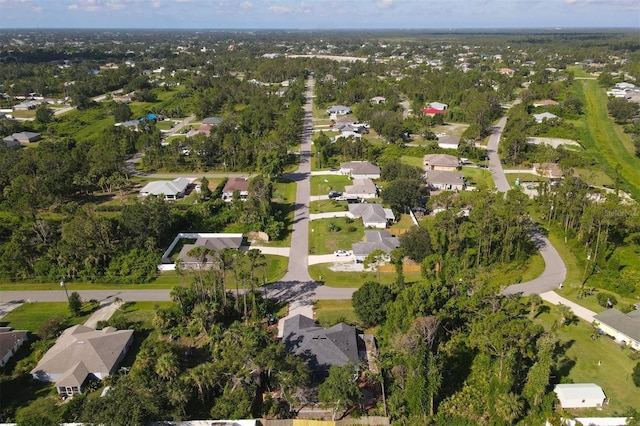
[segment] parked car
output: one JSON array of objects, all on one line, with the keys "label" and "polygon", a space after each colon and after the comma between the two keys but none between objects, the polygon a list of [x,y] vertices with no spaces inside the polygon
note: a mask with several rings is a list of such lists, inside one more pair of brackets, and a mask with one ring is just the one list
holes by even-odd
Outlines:
[{"label": "parked car", "polygon": [[337,197],[334,199],[337,201],[347,201],[347,198],[345,196],[341,195]]},{"label": "parked car", "polygon": [[346,250],[336,250],[335,252],[334,250],[334,255],[338,257],[345,257],[350,255],[350,252]]},{"label": "parked car", "polygon": [[329,191],[328,196],[330,199],[333,198],[337,198],[343,195],[342,194],[342,193],[338,191],[335,191],[331,190],[333,191]]}]

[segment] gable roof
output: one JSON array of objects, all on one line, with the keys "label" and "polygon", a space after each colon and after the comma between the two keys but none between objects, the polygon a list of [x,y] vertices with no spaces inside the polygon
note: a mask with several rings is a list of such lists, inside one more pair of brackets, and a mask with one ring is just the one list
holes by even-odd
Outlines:
[{"label": "gable roof", "polygon": [[388,254],[390,254],[392,250],[397,248],[400,246],[399,239],[393,236],[387,231],[365,231],[365,242],[359,242],[352,245],[352,251],[355,256],[367,256],[375,250],[381,250]]},{"label": "gable roof", "polygon": [[[225,248],[239,249],[243,240],[243,234],[239,233],[220,233],[213,236],[203,237],[199,237],[194,244],[184,244],[178,256],[184,263],[199,263],[200,259],[188,255],[188,252],[192,249],[198,247],[203,247],[217,252]],[[208,263],[213,261],[212,256],[207,256],[206,262]]]},{"label": "gable roof", "polygon": [[224,120],[224,118],[220,117],[207,117],[202,120],[202,124],[211,125],[217,126],[217,125],[221,124]]},{"label": "gable roof", "polygon": [[[82,325],[76,325],[65,330],[53,346],[42,358],[30,374],[62,375],[61,379],[71,382],[80,380],[79,375],[83,372],[104,376],[111,373],[122,353],[128,345],[133,335],[133,330],[117,330],[111,326],[100,330]],[[79,385],[85,380],[85,376]],[[79,362],[83,367],[78,366]]]},{"label": "gable roof", "polygon": [[452,155],[444,154],[428,154],[423,157],[423,162],[431,166],[449,167],[453,167],[457,168],[459,165],[459,161],[457,157]]},{"label": "gable roof", "polygon": [[159,195],[163,194],[166,196],[171,195],[175,196],[181,193],[184,193],[190,182],[190,180],[186,178],[180,177],[170,181],[153,181],[146,184],[140,191],[141,194]]},{"label": "gable roof", "polygon": [[352,175],[376,174],[380,174],[381,170],[378,166],[370,162],[366,161],[352,161],[350,162],[344,162],[340,164],[340,168],[344,170],[349,170]]},{"label": "gable roof", "polygon": [[636,315],[625,314],[614,308],[595,315],[594,319],[600,323],[604,324],[637,341],[640,342],[640,316]]},{"label": "gable roof", "polygon": [[568,384],[556,384],[554,390],[561,403],[573,400],[593,399],[602,401],[606,398],[604,392],[600,386],[594,383],[570,383]]},{"label": "gable roof", "polygon": [[376,186],[372,180],[367,178],[365,179],[359,179],[357,178],[353,180],[353,185],[345,186],[345,194],[376,194]]},{"label": "gable roof", "polygon": [[445,170],[429,170],[427,173],[427,182],[433,184],[459,185],[464,183],[464,176],[462,173]]},{"label": "gable roof", "polygon": [[440,109],[432,108],[428,107],[430,108],[423,108],[421,111],[425,114],[444,114],[445,112],[445,111]]},{"label": "gable roof", "polygon": [[555,119],[559,118],[557,115],[547,112],[537,114],[533,114],[534,119],[539,123],[540,123],[545,120]]},{"label": "gable roof", "polygon": [[368,203],[366,204],[348,204],[349,213],[356,218],[362,217],[363,223],[387,223],[387,221],[395,219],[395,217],[389,217],[389,215],[393,216],[393,214],[389,209],[385,209],[379,204]]},{"label": "gable roof", "polygon": [[327,329],[321,328],[310,318],[300,315],[285,320],[283,337],[285,345],[288,351],[305,359],[312,371],[326,371],[333,365],[341,366],[351,362],[355,365],[359,363],[356,330],[353,326],[341,323]]},{"label": "gable roof", "polygon": [[22,339],[27,335],[28,331],[22,330],[12,330],[11,327],[0,327],[0,359],[4,358],[6,354],[12,350],[18,341]]}]

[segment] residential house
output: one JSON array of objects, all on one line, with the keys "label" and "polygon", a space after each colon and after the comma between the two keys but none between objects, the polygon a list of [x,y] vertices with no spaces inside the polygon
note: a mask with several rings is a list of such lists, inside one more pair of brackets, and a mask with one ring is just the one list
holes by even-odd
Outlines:
[{"label": "residential house", "polygon": [[240,200],[246,200],[248,196],[249,192],[249,180],[246,178],[233,177],[235,178],[229,178],[223,189],[222,194],[222,199],[228,202],[233,200],[233,195],[237,190],[239,194]]},{"label": "residential house", "polygon": [[459,136],[447,135],[443,135],[445,136],[438,137],[438,145],[440,148],[449,149],[453,149],[457,150],[461,139]]},{"label": "residential house", "polygon": [[448,109],[448,104],[443,103],[439,102],[431,102],[426,105],[426,108],[432,108],[437,110],[444,111]]},{"label": "residential house", "polygon": [[370,99],[370,103],[375,104],[381,104],[386,103],[386,98],[381,96],[376,96]]},{"label": "residential house", "polygon": [[561,179],[564,175],[557,163],[533,163],[533,172],[541,176],[547,177],[551,179]]},{"label": "residential house", "polygon": [[31,100],[26,100],[20,103],[13,106],[12,109],[15,111],[20,111],[31,110],[37,108],[39,105],[47,103],[44,99],[29,99]]},{"label": "residential house", "polygon": [[349,204],[347,216],[353,219],[361,218],[365,228],[377,228],[384,229],[391,223],[395,221],[395,217],[391,209],[385,209],[379,204],[373,204],[365,203],[363,204]]},{"label": "residential house", "polygon": [[598,314],[594,317],[596,327],[619,342],[629,346],[636,350],[640,350],[640,310],[636,310],[626,314],[614,308]]},{"label": "residential house", "polygon": [[352,113],[352,111],[350,107],[342,105],[336,105],[330,107],[326,110],[328,115],[333,116],[346,115]]},{"label": "residential house", "polygon": [[17,148],[21,147],[21,146],[20,142],[14,139],[10,136],[3,138],[2,143],[8,148]]},{"label": "residential house", "polygon": [[353,180],[353,185],[345,186],[344,195],[348,197],[350,196],[359,198],[363,199],[376,198],[378,195],[378,189],[374,183],[371,179],[362,179],[358,178]]},{"label": "residential house", "polygon": [[198,234],[196,241],[191,244],[184,244],[177,257],[181,260],[183,266],[188,267],[195,267],[199,268],[201,263],[210,264],[214,263],[214,258],[213,254],[208,254],[202,259],[196,256],[189,255],[190,251],[195,248],[200,247],[206,248],[212,252],[218,252],[223,249],[228,248],[237,250],[241,247],[243,240],[243,234],[239,233],[208,233],[206,234]]},{"label": "residential house", "polygon": [[545,100],[534,101],[533,104],[534,107],[541,107],[554,106],[559,105],[559,103],[553,100],[549,99],[545,99]]},{"label": "residential house", "polygon": [[356,243],[352,245],[352,252],[356,262],[363,262],[369,254],[376,250],[381,250],[390,256],[391,251],[399,247],[400,247],[399,239],[391,235],[388,231],[384,230],[385,231],[365,231],[365,241]]},{"label": "residential house", "polygon": [[426,115],[432,116],[440,114],[445,114],[445,111],[443,110],[435,109],[437,108],[425,107],[420,111]]},{"label": "residential house", "polygon": [[423,157],[423,165],[426,170],[454,171],[458,170],[459,164],[459,160],[456,156],[445,154],[428,154]]},{"label": "residential house", "polygon": [[502,75],[506,75],[511,77],[515,74],[515,70],[510,68],[501,68],[498,72]]},{"label": "residential house", "polygon": [[462,173],[445,170],[431,170],[425,173],[428,186],[433,190],[447,190],[460,191],[464,189],[465,187],[464,175]]},{"label": "residential house", "polygon": [[10,327],[0,327],[0,367],[4,367],[8,361],[17,351],[24,341],[28,340],[28,331],[22,330],[14,330]]},{"label": "residential house", "polygon": [[82,387],[88,379],[93,378],[101,380],[115,372],[133,342],[133,330],[118,330],[112,327],[108,327],[98,330],[82,325],[77,325],[65,330],[57,340],[55,344],[42,358],[31,372],[34,379],[47,382],[55,382],[57,394],[70,396],[82,393]]},{"label": "residential house", "polygon": [[542,112],[544,113],[537,114],[533,114],[534,119],[537,123],[541,123],[546,120],[560,119],[557,115],[547,112]]},{"label": "residential house", "polygon": [[186,178],[180,177],[170,181],[153,181],[146,184],[140,191],[140,197],[146,197],[150,195],[163,196],[165,200],[176,200],[185,196],[189,185],[190,185],[190,180]]},{"label": "residential house", "polygon": [[217,126],[221,124],[224,120],[224,118],[220,117],[207,117],[202,120],[202,124],[206,125]]},{"label": "residential house", "polygon": [[372,163],[364,161],[353,161],[349,162],[344,162],[340,164],[340,173],[342,174],[351,176],[354,179],[379,179],[381,171],[379,167]]},{"label": "residential house", "polygon": [[363,342],[358,336],[355,327],[342,323],[337,324],[327,329],[321,327],[312,319],[302,315],[297,315],[285,320],[283,326],[283,339],[287,351],[305,360],[312,372],[318,375],[327,375],[331,366],[343,366],[350,363],[357,367],[360,360],[360,354],[366,355]]},{"label": "residential house", "polygon": [[557,384],[554,389],[561,406],[563,409],[574,408],[601,408],[606,402],[606,397],[601,387],[593,383],[569,383],[567,384]]},{"label": "residential house", "polygon": [[15,133],[2,139],[6,143],[8,142],[29,143],[36,142],[42,139],[41,134],[34,132],[25,131],[21,132]]}]

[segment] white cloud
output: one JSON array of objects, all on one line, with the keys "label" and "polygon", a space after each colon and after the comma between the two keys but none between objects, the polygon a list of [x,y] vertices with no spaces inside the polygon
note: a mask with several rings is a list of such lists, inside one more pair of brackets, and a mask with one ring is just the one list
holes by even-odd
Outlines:
[{"label": "white cloud", "polygon": [[270,8],[269,6],[269,11],[275,14],[288,14],[292,12],[293,11],[290,7],[282,6],[271,6]]},{"label": "white cloud", "polygon": [[377,7],[382,9],[386,9],[392,6],[393,4],[393,0],[379,0],[376,4]]},{"label": "white cloud", "polygon": [[253,4],[249,1],[244,1],[239,5],[241,9],[246,10],[253,8]]}]

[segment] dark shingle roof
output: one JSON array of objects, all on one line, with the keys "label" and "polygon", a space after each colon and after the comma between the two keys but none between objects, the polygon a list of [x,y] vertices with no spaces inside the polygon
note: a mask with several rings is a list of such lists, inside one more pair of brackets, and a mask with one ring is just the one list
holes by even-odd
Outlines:
[{"label": "dark shingle roof", "polygon": [[616,309],[609,309],[597,315],[593,318],[600,323],[608,325],[610,327],[615,329],[633,339],[640,342],[640,319],[634,315],[627,315]]}]

